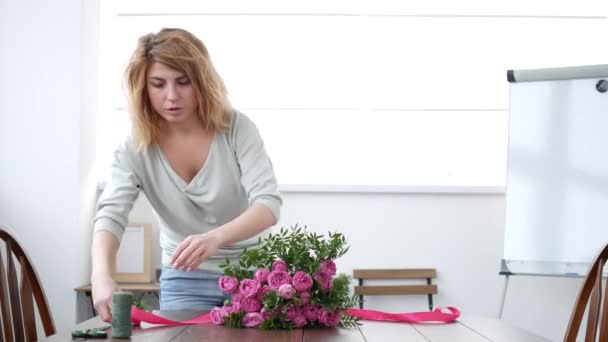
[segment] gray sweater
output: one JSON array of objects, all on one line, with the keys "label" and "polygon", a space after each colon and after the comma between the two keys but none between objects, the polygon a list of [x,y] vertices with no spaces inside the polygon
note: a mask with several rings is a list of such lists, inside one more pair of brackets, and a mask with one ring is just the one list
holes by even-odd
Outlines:
[{"label": "gray sweater", "polygon": [[[270,208],[278,223],[282,202],[271,162],[266,153],[263,142],[254,123],[242,113],[234,111],[231,117],[231,126],[223,133],[217,132],[214,136],[205,164],[189,184],[178,176],[157,144],[138,152],[133,138],[128,138],[115,152],[109,180],[98,202],[94,223],[95,231],[106,230],[113,233],[120,242],[128,221],[128,216],[141,189],[150,202],[159,222],[163,265],[168,265],[177,245],[189,235],[207,232],[234,219],[254,204],[262,204]],[[200,269],[220,271],[218,266],[226,257],[235,260],[245,247],[252,247],[257,241],[257,236],[220,249],[217,254],[201,264]]]}]

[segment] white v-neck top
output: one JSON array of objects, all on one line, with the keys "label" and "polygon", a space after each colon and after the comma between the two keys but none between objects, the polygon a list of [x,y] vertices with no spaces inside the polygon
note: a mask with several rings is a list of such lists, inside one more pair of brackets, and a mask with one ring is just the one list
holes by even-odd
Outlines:
[{"label": "white v-neck top", "polygon": [[[115,151],[110,178],[98,202],[94,223],[95,231],[104,230],[111,231],[120,242],[128,221],[128,216],[141,190],[146,195],[159,221],[163,265],[168,265],[177,245],[189,235],[208,232],[234,219],[255,203],[269,207],[278,222],[282,203],[271,161],[266,153],[262,139],[254,123],[242,113],[234,111],[231,116],[231,126],[224,132],[215,132],[205,164],[190,182],[186,183],[175,171],[159,147],[155,145],[138,152],[135,142],[130,137]],[[219,266],[227,258],[235,260],[245,247],[252,247],[257,241],[258,236],[220,249],[217,254],[206,261],[199,268],[220,272]]]}]

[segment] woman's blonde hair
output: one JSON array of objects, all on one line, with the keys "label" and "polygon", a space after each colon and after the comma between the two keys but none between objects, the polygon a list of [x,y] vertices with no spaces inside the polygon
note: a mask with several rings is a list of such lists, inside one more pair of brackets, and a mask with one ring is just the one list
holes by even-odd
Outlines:
[{"label": "woman's blonde hair", "polygon": [[148,69],[153,62],[159,62],[185,74],[191,82],[196,94],[198,105],[198,115],[205,128],[223,132],[229,125],[230,105],[227,96],[227,92],[223,81],[213,66],[207,49],[201,40],[186,30],[174,28],[164,28],[156,34],[150,33],[139,38],[138,43],[125,72],[125,82],[132,122],[132,131],[135,141],[140,149],[148,147],[152,144],[157,143],[162,123],[161,117],[152,107],[147,90],[146,81]]}]

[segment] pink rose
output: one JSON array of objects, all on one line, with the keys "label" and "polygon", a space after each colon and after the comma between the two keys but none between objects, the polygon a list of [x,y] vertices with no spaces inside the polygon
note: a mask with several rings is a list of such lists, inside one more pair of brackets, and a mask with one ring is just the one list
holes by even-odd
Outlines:
[{"label": "pink rose", "polygon": [[229,306],[225,305],[221,307],[221,316],[224,317],[228,317],[232,313],[232,309],[231,306]]},{"label": "pink rose", "polygon": [[306,317],[302,314],[298,315],[297,315],[291,319],[291,322],[297,327],[302,327],[306,325],[307,323]]},{"label": "pink rose", "polygon": [[248,327],[256,327],[263,323],[264,320],[261,314],[257,312],[249,312],[244,315],[241,322],[243,326]]},{"label": "pink rose", "polygon": [[278,271],[287,272],[288,268],[286,263],[284,261],[280,260],[275,260],[272,265],[272,270],[274,271]]},{"label": "pink rose", "polygon": [[324,291],[330,291],[332,287],[332,276],[329,274],[323,271],[318,271],[315,275],[315,279],[319,284],[320,288]]},{"label": "pink rose", "polygon": [[337,311],[333,311],[321,310],[320,314],[318,319],[321,324],[328,326],[337,326],[341,319],[341,314]]},{"label": "pink rose", "polygon": [[282,285],[285,284],[290,284],[291,282],[291,278],[289,274],[287,272],[283,271],[273,271],[268,275],[268,279],[267,279],[269,287],[276,290],[277,289]]},{"label": "pink rose", "polygon": [[278,290],[278,293],[280,297],[285,299],[289,299],[293,298],[293,297],[296,292],[296,291],[292,285],[290,284],[284,284],[280,286]]},{"label": "pink rose", "polygon": [[224,324],[222,308],[218,307],[214,307],[212,310],[211,309],[210,316],[212,323],[219,325]]},{"label": "pink rose", "polygon": [[311,276],[310,275],[306,273],[301,271],[297,271],[294,275],[292,279],[292,282],[293,286],[298,292],[307,291],[311,289],[313,284],[313,280]]},{"label": "pink rose", "polygon": [[269,286],[265,285],[266,286],[261,287],[256,297],[260,302],[263,302],[264,300],[264,296],[269,292],[273,291]]},{"label": "pink rose", "polygon": [[240,284],[239,289],[242,295],[247,298],[250,298],[257,295],[257,293],[260,288],[260,283],[252,279],[243,279]]},{"label": "pink rose", "polygon": [[292,306],[290,306],[288,307],[283,309],[283,312],[286,316],[286,320],[288,321],[292,321],[293,318],[299,315],[302,315],[302,311],[300,308]]},{"label": "pink rose", "polygon": [[307,304],[303,306],[303,313],[309,321],[313,322],[317,320],[319,316],[320,312],[320,306],[311,304]]},{"label": "pink rose", "polygon": [[273,311],[266,310],[265,308],[262,308],[260,312],[264,320],[269,320],[273,314]]},{"label": "pink rose", "polygon": [[334,262],[330,259],[326,259],[326,260],[321,261],[321,265],[320,270],[333,276],[334,275],[336,274],[336,266]]},{"label": "pink rose", "polygon": [[310,303],[311,296],[310,292],[301,292],[299,295],[299,299],[300,305],[304,305]]},{"label": "pink rose", "polygon": [[219,280],[218,284],[220,289],[224,292],[227,293],[231,293],[237,289],[239,284],[238,280],[236,277],[230,276],[222,276]]},{"label": "pink rose", "polygon": [[243,298],[243,297],[239,290],[235,290],[237,291],[232,292],[231,297],[231,301],[234,302],[240,302]]},{"label": "pink rose", "polygon": [[225,305],[226,311],[228,314],[228,315],[232,313],[237,313],[241,311],[242,305],[240,302],[232,302],[231,305]]},{"label": "pink rose", "polygon": [[247,312],[256,312],[260,311],[261,308],[262,310],[262,305],[260,301],[259,301],[255,298],[245,298],[242,303],[242,305],[243,309]]},{"label": "pink rose", "polygon": [[254,275],[254,279],[260,283],[261,284],[265,283],[270,272],[270,270],[266,268],[261,268],[257,270]]}]

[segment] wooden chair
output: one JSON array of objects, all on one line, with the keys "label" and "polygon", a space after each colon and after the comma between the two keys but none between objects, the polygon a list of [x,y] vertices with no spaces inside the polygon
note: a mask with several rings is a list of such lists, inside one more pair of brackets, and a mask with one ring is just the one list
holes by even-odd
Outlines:
[{"label": "wooden chair", "polygon": [[[360,307],[363,310],[363,296],[376,295],[422,295],[426,294],[428,296],[429,310],[433,311],[433,299],[432,295],[438,293],[438,288],[436,284],[432,284],[431,280],[436,277],[436,269],[354,269],[352,277],[359,280],[359,286],[355,286],[354,290],[355,294],[361,296]],[[426,285],[364,285],[364,280],[373,280],[385,279],[426,279]]]},{"label": "wooden chair", "polygon": [[[584,313],[589,302],[589,309],[585,337],[585,341],[596,341],[596,337],[599,323],[599,341],[604,342],[608,341],[608,296],[607,289],[602,290],[602,275],[604,266],[608,257],[608,243],[598,254],[594,260],[587,273],[577,297],[564,339],[565,342],[575,342],[577,337]],[[604,297],[602,304],[602,292]],[[600,319],[600,308],[601,309],[601,322]]]},{"label": "wooden chair", "polygon": [[[33,264],[11,230],[7,226],[0,225],[0,239],[4,240],[6,255],[0,252],[0,304],[2,335],[2,341],[37,341],[37,336],[34,305],[34,299],[46,337],[55,333],[55,327],[46,298]],[[19,269],[16,268],[15,257],[19,265]]]}]

